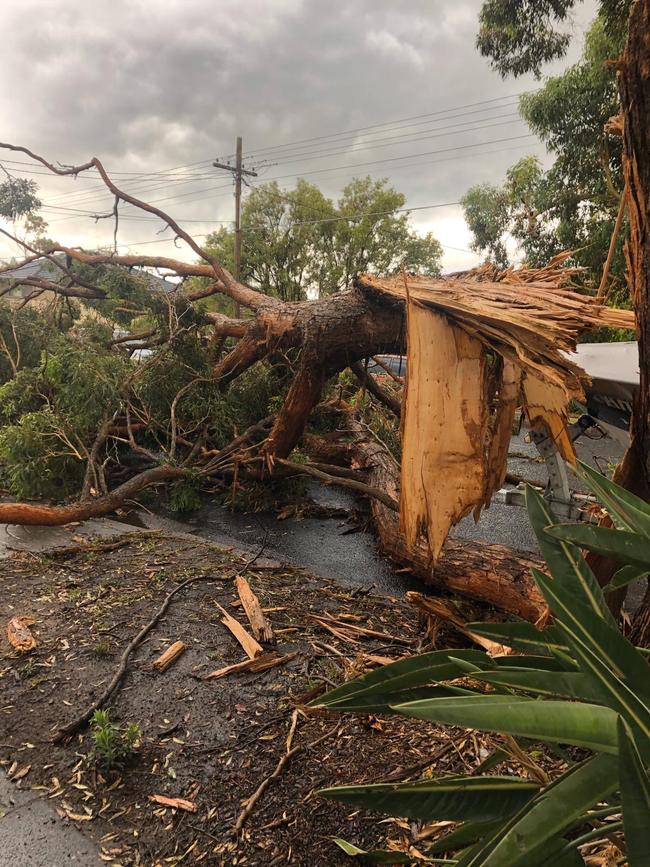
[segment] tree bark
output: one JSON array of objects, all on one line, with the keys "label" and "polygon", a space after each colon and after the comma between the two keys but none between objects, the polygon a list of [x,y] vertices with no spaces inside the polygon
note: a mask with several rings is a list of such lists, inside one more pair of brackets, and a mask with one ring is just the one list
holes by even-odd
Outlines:
[{"label": "tree bark", "polygon": [[[427,584],[461,594],[490,604],[509,613],[535,623],[545,612],[546,607],[542,596],[529,574],[531,566],[543,570],[545,565],[536,558],[521,555],[503,546],[448,539],[439,560],[433,566],[427,545],[419,544],[413,549],[409,548],[399,530],[399,514],[376,499],[371,499],[370,505],[381,553],[409,569]],[[355,418],[349,417],[349,427],[356,435],[353,451],[356,463],[368,469],[368,484],[380,489],[395,499],[399,498],[399,466],[386,447],[367,433]]]},{"label": "tree bark", "polygon": [[[639,354],[640,384],[631,424],[631,443],[625,456],[614,475],[614,481],[646,500],[650,500],[650,0],[636,0],[630,13],[627,41],[619,67],[618,82],[623,122],[623,166],[626,202],[629,224],[629,238],[626,246],[627,278],[635,313]],[[598,557],[590,557],[591,565],[602,586],[607,583],[621,564]],[[644,600],[634,617],[640,624],[650,620],[650,593],[646,593]],[[621,605],[625,595],[624,591],[613,600]]]},{"label": "tree bark", "polygon": [[126,500],[148,486],[186,476],[189,471],[185,468],[168,465],[163,465],[146,470],[130,479],[105,496],[64,506],[44,506],[22,503],[10,503],[0,504],[0,523],[9,524],[41,526],[59,526],[67,523],[86,520],[90,518],[103,516],[112,512]]}]

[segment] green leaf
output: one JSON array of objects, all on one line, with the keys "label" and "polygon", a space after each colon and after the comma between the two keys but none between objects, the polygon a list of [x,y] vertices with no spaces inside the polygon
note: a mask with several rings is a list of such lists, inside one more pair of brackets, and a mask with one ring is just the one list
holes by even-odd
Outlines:
[{"label": "green leaf", "polygon": [[575,597],[583,600],[597,616],[616,627],[614,619],[605,601],[603,593],[590,568],[580,553],[571,545],[559,539],[555,539],[545,531],[548,526],[557,523],[555,517],[543,498],[531,486],[526,487],[526,502],[529,516],[543,556],[555,581],[569,588]]},{"label": "green leaf", "polygon": [[503,667],[494,672],[483,673],[475,675],[476,679],[498,686],[530,692],[540,695],[563,697],[598,703],[602,700],[602,692],[594,687],[591,678],[580,672],[568,672],[510,668]]},{"label": "green leaf", "polygon": [[380,714],[394,713],[393,706],[408,701],[429,698],[452,697],[456,695],[473,695],[476,691],[457,687],[424,686],[395,692],[378,693],[373,691],[344,698],[339,702],[326,704],[330,711],[347,711],[366,713]]},{"label": "green leaf", "polygon": [[521,650],[533,652],[543,651],[548,653],[551,646],[557,646],[563,649],[567,649],[561,645],[561,638],[558,632],[553,626],[547,627],[543,630],[539,630],[531,623],[524,621],[516,621],[500,623],[475,623],[467,624],[468,630],[490,640]]},{"label": "green leaf", "polygon": [[487,834],[490,834],[503,824],[502,820],[491,822],[466,822],[455,828],[443,837],[437,840],[429,847],[428,852],[432,854],[443,852],[449,852],[463,848],[476,842],[483,839]]},{"label": "green leaf", "polygon": [[637,566],[641,568],[650,569],[650,540],[636,533],[615,529],[599,527],[584,524],[558,524],[547,527],[545,532],[553,537],[630,565]]},{"label": "green leaf", "polygon": [[635,581],[644,579],[649,575],[648,568],[630,565],[626,565],[617,571],[610,582],[603,588],[604,593],[608,593],[626,586]]},{"label": "green leaf", "polygon": [[623,812],[623,819],[628,859],[630,867],[647,867],[650,863],[650,780],[630,732],[623,720],[619,718],[619,778]]},{"label": "green leaf", "polygon": [[632,532],[638,532],[650,538],[650,505],[640,498],[615,483],[583,462],[579,461],[576,470],[577,475],[586,482],[594,494],[606,507],[615,525],[620,529]]},{"label": "green leaf", "polygon": [[490,752],[488,756],[480,762],[480,764],[476,766],[473,772],[476,776],[488,771],[502,762],[511,758],[510,753],[500,748],[496,748]]},{"label": "green leaf", "polygon": [[[310,704],[317,707],[329,707],[337,704],[339,711],[353,706],[361,695],[366,696],[370,695],[381,696],[441,681],[452,679],[461,675],[462,671],[457,662],[449,661],[449,654],[446,650],[433,652],[410,657],[378,668],[361,677],[347,683],[313,700]],[[491,659],[484,652],[472,649],[455,651],[454,655],[460,659],[478,664],[481,668],[492,667]]]},{"label": "green leaf", "polygon": [[[524,670],[565,671],[574,672],[578,669],[576,663],[569,657],[564,654],[564,658],[557,658],[553,656],[529,655],[513,655],[492,658],[496,664],[496,671],[505,668],[516,668]],[[554,655],[557,651],[553,646]]]},{"label": "green leaf", "polygon": [[590,675],[609,707],[619,712],[634,729],[641,731],[650,748],[650,718],[648,666],[645,660],[618,630],[597,617],[589,607],[576,601],[569,592],[559,584],[536,570],[531,571],[547,602],[555,614],[558,626],[562,629],[583,672]]},{"label": "green leaf", "polygon": [[467,777],[459,776],[413,783],[340,786],[321,790],[319,794],[333,800],[394,815],[425,820],[478,821],[483,822],[501,820],[513,814],[534,796],[540,788],[537,783],[516,777]]},{"label": "green leaf", "polygon": [[526,697],[499,695],[478,695],[417,701],[396,706],[395,710],[408,716],[431,721],[495,732],[504,732],[528,738],[582,746],[600,752],[616,753],[617,747],[616,722],[617,714],[609,708],[591,704],[566,701],[537,701]]},{"label": "green leaf", "polygon": [[561,839],[550,844],[548,848],[545,847],[545,851],[548,857],[543,863],[543,867],[584,867],[585,862],[579,852],[574,848],[566,848],[564,839],[560,838]]},{"label": "green leaf", "polygon": [[570,769],[544,789],[477,849],[460,859],[457,867],[536,867],[555,865],[552,846],[558,848],[558,839],[587,810],[616,789],[618,783],[617,774],[617,758],[601,753]]},{"label": "green leaf", "polygon": [[338,837],[332,837],[333,842],[348,855],[359,858],[365,862],[375,864],[408,864],[412,863],[414,858],[405,853],[393,852],[382,850],[364,850]]}]

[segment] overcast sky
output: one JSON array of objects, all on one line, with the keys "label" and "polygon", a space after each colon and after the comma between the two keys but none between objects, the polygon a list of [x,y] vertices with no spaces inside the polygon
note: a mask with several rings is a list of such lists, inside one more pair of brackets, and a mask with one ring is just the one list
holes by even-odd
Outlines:
[{"label": "overcast sky", "polygon": [[[454,204],[472,183],[501,180],[508,165],[528,152],[543,156],[545,151],[516,114],[515,94],[539,85],[531,78],[502,81],[474,48],[480,0],[247,0],[92,0],[23,0],[1,4],[0,106],[1,140],[25,145],[52,160],[71,163],[98,156],[126,189],[158,203],[199,237],[233,216],[232,186],[227,175],[210,166],[214,158],[232,156],[236,134],[243,135],[246,164],[257,168],[260,182],[272,178],[290,188],[301,175],[335,198],[347,181],[360,174],[386,178],[406,195],[417,231],[432,230],[445,246],[445,268],[452,269],[476,263],[460,208]],[[87,214],[110,209],[111,199],[94,179],[53,179],[20,163],[27,158],[9,153],[1,162],[16,173],[39,181],[50,236],[67,244],[92,245],[110,242],[111,228],[106,222],[95,224]],[[120,230],[121,252],[173,253],[173,246],[157,233],[159,225],[125,208]],[[579,8],[574,27],[576,37],[567,60],[549,70],[557,71],[576,59],[595,3],[591,0]],[[16,253],[5,245],[0,248],[2,257]]]}]

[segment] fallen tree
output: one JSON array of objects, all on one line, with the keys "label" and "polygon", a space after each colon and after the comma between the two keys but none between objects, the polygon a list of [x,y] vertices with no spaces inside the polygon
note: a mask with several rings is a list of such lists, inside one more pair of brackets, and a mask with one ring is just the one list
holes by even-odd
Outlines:
[{"label": "fallen tree", "polygon": [[[524,573],[531,563],[517,560],[506,551],[449,542],[439,563],[434,567],[450,526],[471,510],[478,514],[503,479],[511,419],[520,396],[533,423],[543,425],[572,458],[570,443],[563,436],[566,401],[581,390],[582,372],[561,353],[573,348],[581,330],[602,325],[631,326],[632,313],[608,308],[570,288],[572,272],[560,258],[539,271],[480,269],[441,280],[401,274],[384,281],[366,274],[347,291],[313,301],[290,304],[238,282],[169,215],[117,188],[97,158],[79,166],[56,166],[22,146],[0,145],[25,154],[56,174],[74,176],[94,169],[115,198],[114,216],[122,202],[158,217],[199,259],[191,263],[167,257],[92,253],[55,244],[40,252],[26,245],[25,265],[43,258],[55,274],[24,278],[30,290],[22,305],[48,295],[101,308],[109,294],[92,280],[92,267],[142,268],[175,278],[175,288],[156,300],[158,319],[139,330],[134,347],[153,350],[152,358],[124,377],[116,376],[111,398],[93,439],[79,447],[67,436],[69,448],[86,464],[82,496],[77,504],[47,507],[20,503],[0,503],[0,521],[28,524],[56,524],[107,513],[145,486],[171,481],[219,479],[235,488],[244,480],[274,479],[301,471],[300,463],[286,461],[303,437],[312,410],[320,403],[329,380],[349,366],[364,379],[358,362],[378,354],[405,351],[405,330],[412,342],[418,333],[423,349],[414,348],[407,385],[403,476],[409,485],[420,477],[423,449],[409,444],[408,433],[418,422],[418,400],[408,390],[426,382],[426,365],[416,374],[418,357],[434,363],[440,376],[455,376],[459,392],[450,396],[447,409],[457,417],[456,433],[466,433],[469,451],[444,477],[444,488],[455,493],[453,484],[472,466],[473,488],[457,503],[443,505],[440,483],[436,489],[436,466],[446,466],[454,442],[447,439],[426,471],[433,492],[425,511],[410,510],[429,496],[426,487],[399,492],[397,464],[359,435],[348,446],[359,466],[367,467],[370,485],[329,468],[303,464],[302,471],[370,494],[382,549],[429,580],[488,601],[533,620],[540,614],[540,602]],[[201,402],[229,392],[260,362],[280,371],[281,401],[270,417],[260,405],[258,421],[224,445],[215,442],[213,418]],[[202,359],[202,367],[191,372],[168,399],[168,415],[161,421],[138,391],[138,381],[162,358],[173,375],[176,348],[191,338]],[[239,319],[200,309],[200,301],[215,295],[224,295],[248,312]],[[455,357],[442,366],[426,334],[433,321]],[[131,477],[110,491],[106,475],[116,478],[126,467],[116,444],[141,461]],[[190,420],[181,420],[183,404],[196,392],[200,403]],[[132,352],[120,337],[108,341],[110,353]],[[471,376],[458,378],[454,365],[469,359]],[[401,498],[401,530],[392,506]],[[471,415],[463,389],[472,386]],[[203,278],[200,287],[186,285],[189,278]],[[428,401],[437,393],[430,385],[425,388]],[[14,276],[9,288],[22,284]]]},{"label": "fallen tree", "polygon": [[[432,585],[488,603],[509,613],[534,622],[545,614],[545,602],[530,575],[530,567],[544,568],[540,560],[522,555],[502,545],[476,543],[448,538],[437,562],[432,564],[428,544],[423,539],[410,546],[400,529],[398,515],[378,499],[372,498],[370,504],[380,548],[383,554],[403,566],[407,566],[413,575]],[[354,435],[352,450],[354,463],[368,469],[368,482],[397,498],[400,490],[400,467],[386,447],[352,415],[348,415],[347,425]]]}]

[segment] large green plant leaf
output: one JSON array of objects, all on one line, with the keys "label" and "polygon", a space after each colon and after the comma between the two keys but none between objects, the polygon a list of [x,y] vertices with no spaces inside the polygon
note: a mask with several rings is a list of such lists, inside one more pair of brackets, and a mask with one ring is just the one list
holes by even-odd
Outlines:
[{"label": "large green plant leaf", "polygon": [[491,834],[503,824],[503,820],[488,822],[465,822],[458,826],[441,838],[435,841],[428,849],[429,854],[435,854],[443,852],[451,852],[460,849],[462,849],[483,839],[489,834]]},{"label": "large green plant leaf", "polygon": [[579,461],[576,468],[577,475],[586,483],[595,495],[606,507],[615,525],[620,529],[641,534],[650,537],[650,505],[643,500],[610,480],[584,463]]},{"label": "large green plant leaf", "polygon": [[517,811],[538,792],[540,786],[534,782],[515,777],[464,777],[460,776],[412,783],[340,786],[321,790],[319,794],[331,799],[363,808],[381,811],[389,814],[425,820],[440,820],[485,822],[505,819]]},{"label": "large green plant leaf", "polygon": [[[460,859],[456,867],[550,867],[558,862],[553,860],[560,844],[559,838],[568,829],[590,808],[617,788],[617,757],[604,754],[599,754],[572,768],[544,789],[481,845]],[[576,863],[575,858],[564,863],[571,864]]]},{"label": "large green plant leaf", "polygon": [[452,697],[458,695],[474,695],[476,691],[458,687],[423,686],[396,692],[378,692],[372,691],[368,693],[354,694],[348,697],[344,697],[339,703],[328,703],[327,708],[332,711],[346,711],[379,714],[394,713],[393,706],[405,702],[430,698]]},{"label": "large green plant leaf", "polygon": [[[464,674],[457,662],[449,660],[449,653],[445,651],[434,651],[429,653],[411,657],[380,667],[313,700],[310,706],[325,707],[336,705],[339,710],[352,708],[362,695],[366,697],[370,695],[382,696],[458,677]],[[478,650],[454,650],[453,656],[477,665],[482,669],[493,665],[485,653]]]},{"label": "large green plant leaf", "polygon": [[339,837],[333,837],[333,842],[348,855],[352,857],[359,858],[365,863],[394,865],[395,864],[412,864],[414,859],[406,853],[394,852],[383,850],[364,850],[351,843]]},{"label": "large green plant leaf", "polygon": [[396,706],[395,710],[409,717],[495,732],[504,732],[532,739],[571,744],[602,752],[615,753],[617,749],[616,713],[609,708],[591,704],[566,701],[541,701],[519,696],[497,695],[477,695],[416,701]]},{"label": "large green plant leaf", "polygon": [[512,668],[502,667],[493,672],[476,674],[474,678],[496,686],[530,692],[543,696],[564,697],[590,702],[600,703],[602,699],[602,692],[594,686],[591,678],[581,672],[569,672]]},{"label": "large green plant leaf", "polygon": [[555,524],[546,528],[547,534],[557,539],[605,556],[610,557],[622,563],[646,569],[650,569],[650,539],[633,532],[629,532],[617,529],[605,528],[584,524]]},{"label": "large green plant leaf", "polygon": [[542,652],[549,653],[552,646],[566,651],[566,647],[562,643],[563,639],[559,632],[552,626],[539,630],[531,623],[524,621],[514,621],[501,623],[472,623],[467,625],[468,631],[502,644],[521,650],[533,653]]},{"label": "large green plant leaf", "polygon": [[646,567],[627,565],[618,570],[615,574],[612,579],[603,589],[605,593],[613,591],[626,586],[634,582],[648,577],[649,571]]},{"label": "large green plant leaf", "polygon": [[616,628],[616,623],[605,601],[604,595],[590,568],[578,550],[572,545],[562,540],[551,537],[545,530],[549,525],[556,524],[557,520],[540,494],[528,485],[526,491],[526,502],[529,516],[541,550],[554,581],[570,586],[573,594],[591,608],[596,615]]},{"label": "large green plant leaf", "polygon": [[621,634],[594,614],[588,606],[576,602],[566,588],[534,569],[533,574],[547,602],[555,614],[558,626],[563,630],[584,673],[589,674],[608,706],[619,712],[633,728],[641,733],[642,741],[650,749],[650,705],[648,701],[650,690],[647,662]]},{"label": "large green plant leaf", "polygon": [[623,811],[623,819],[629,867],[647,867],[650,863],[650,783],[648,775],[632,737],[623,720],[619,718],[619,777]]},{"label": "large green plant leaf", "polygon": [[585,862],[579,853],[575,848],[566,848],[564,839],[560,839],[549,844],[548,848],[545,849],[548,856],[542,867],[584,867]]}]

